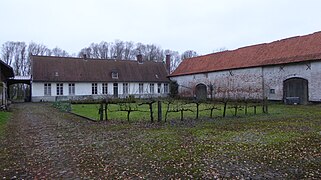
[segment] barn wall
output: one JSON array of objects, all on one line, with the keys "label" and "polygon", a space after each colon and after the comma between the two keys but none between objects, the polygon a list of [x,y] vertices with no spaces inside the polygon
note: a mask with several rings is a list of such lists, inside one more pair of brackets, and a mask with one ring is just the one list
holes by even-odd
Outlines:
[{"label": "barn wall", "polygon": [[[321,62],[313,62],[309,63],[302,63],[283,65],[264,67],[263,71],[264,73],[264,80],[266,88],[269,89],[267,95],[270,100],[283,100],[283,83],[286,79],[293,78],[303,78],[308,80],[308,91],[309,101],[320,101],[321,97],[321,71]],[[271,93],[270,89],[274,89],[275,94]]]},{"label": "barn wall", "polygon": [[[213,97],[218,98],[226,97],[235,98],[243,98],[260,99],[264,96],[271,100],[283,100],[283,82],[287,79],[296,77],[308,80],[308,87],[309,101],[314,101],[321,102],[321,61],[316,61],[314,62],[289,64],[285,65],[267,66],[263,67],[247,68],[229,71],[222,71],[183,76],[171,77],[171,80],[175,80],[179,85],[179,93],[183,96],[194,96],[195,92],[195,86],[200,83],[207,85],[214,84],[214,92]],[[208,97],[210,97],[210,92],[208,92]],[[262,80],[262,73],[264,78]]]},{"label": "barn wall", "polygon": [[[208,86],[212,83],[214,85],[213,98],[230,98],[234,99],[247,98],[257,99],[262,98],[262,68],[258,67],[259,68],[248,68],[215,72],[183,76],[173,77],[171,79],[176,81],[179,85],[179,91],[180,95],[185,96],[195,96],[195,86],[200,83],[204,84]],[[210,88],[207,88],[209,92],[208,93],[208,97],[210,97]]]}]

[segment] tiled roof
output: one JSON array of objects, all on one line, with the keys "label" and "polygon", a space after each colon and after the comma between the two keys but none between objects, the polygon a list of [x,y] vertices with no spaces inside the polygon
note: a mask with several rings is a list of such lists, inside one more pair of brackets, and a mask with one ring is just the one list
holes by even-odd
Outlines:
[{"label": "tiled roof", "polygon": [[[129,60],[112,60],[90,59],[63,57],[37,56],[32,56],[32,77],[33,81],[50,82],[165,82],[169,81],[167,77],[167,72],[165,68],[165,64],[161,62],[144,61],[143,63],[138,63],[137,61]],[[118,79],[112,79],[112,72],[118,72]]]},{"label": "tiled roof", "polygon": [[305,61],[316,60],[321,60],[321,32],[317,32],[312,34],[303,36],[299,36],[285,39],[268,43],[249,46],[229,51],[225,51],[192,58],[184,60],[178,67],[170,76],[177,76],[189,74],[195,74],[205,72],[209,72],[242,68],[251,67],[266,66],[271,65],[292,63]]}]

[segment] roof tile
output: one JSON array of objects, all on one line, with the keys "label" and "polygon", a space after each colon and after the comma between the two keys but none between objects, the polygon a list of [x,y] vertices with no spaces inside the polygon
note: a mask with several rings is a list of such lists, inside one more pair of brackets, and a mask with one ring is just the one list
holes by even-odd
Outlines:
[{"label": "roof tile", "polygon": [[261,44],[239,48],[239,49],[229,51],[225,51],[196,57],[184,60],[178,67],[170,76],[177,76],[189,74],[195,74],[205,72],[209,72],[250,67],[264,66],[271,65],[282,64],[306,61],[313,60],[321,60],[321,32],[317,32],[312,34],[303,36],[298,36],[276,41],[269,43]]},{"label": "roof tile", "polygon": [[[60,82],[165,82],[169,81],[167,77],[167,72],[165,68],[165,64],[161,62],[157,62],[147,61],[141,64],[136,61],[128,60],[112,60],[90,59],[63,57],[39,56],[32,56],[32,75],[33,81]],[[114,71],[118,72],[118,79],[113,79],[111,74]],[[158,78],[155,76],[158,75]]]}]

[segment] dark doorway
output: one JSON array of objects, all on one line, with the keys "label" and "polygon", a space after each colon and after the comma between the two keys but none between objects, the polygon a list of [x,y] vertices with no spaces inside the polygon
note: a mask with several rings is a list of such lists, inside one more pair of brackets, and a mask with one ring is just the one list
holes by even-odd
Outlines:
[{"label": "dark doorway", "polygon": [[200,100],[206,100],[207,96],[207,86],[203,84],[200,84],[196,85],[196,98]]},{"label": "dark doorway", "polygon": [[116,99],[118,96],[118,83],[114,83],[113,86],[113,94]]},{"label": "dark doorway", "polygon": [[285,101],[287,98],[298,97],[299,99],[299,104],[307,104],[308,102],[308,82],[306,79],[300,78],[292,78],[285,80],[283,84],[284,97],[283,97]]},{"label": "dark doorway", "polygon": [[32,89],[31,82],[31,77],[29,76],[16,76],[16,77],[8,79],[7,83],[8,89],[8,98],[14,102],[31,102],[32,92],[31,87]]}]

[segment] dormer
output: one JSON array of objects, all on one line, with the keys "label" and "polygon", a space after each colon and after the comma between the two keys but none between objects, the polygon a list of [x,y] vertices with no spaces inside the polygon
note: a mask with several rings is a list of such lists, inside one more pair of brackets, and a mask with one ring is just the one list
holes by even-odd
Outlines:
[{"label": "dormer", "polygon": [[119,75],[117,71],[118,70],[112,70],[111,76],[112,74],[112,79],[118,79]]}]

